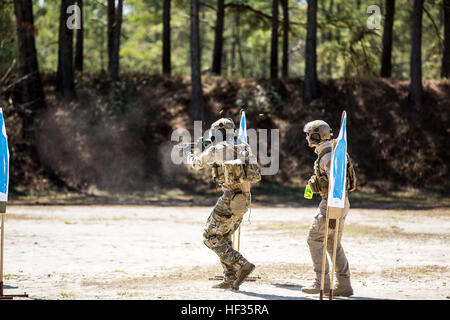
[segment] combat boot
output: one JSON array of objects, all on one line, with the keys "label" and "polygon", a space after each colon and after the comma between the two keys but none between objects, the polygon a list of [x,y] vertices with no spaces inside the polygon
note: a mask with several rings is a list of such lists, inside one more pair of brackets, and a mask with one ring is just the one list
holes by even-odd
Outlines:
[{"label": "combat boot", "polygon": [[[337,283],[334,289],[333,290],[333,296],[341,296],[348,297],[353,295],[353,290],[351,286],[350,279],[350,278],[337,277]],[[328,291],[324,294],[329,295]]]},{"label": "combat boot", "polygon": [[225,280],[220,283],[213,286],[212,287],[212,288],[221,289],[228,289],[232,288],[233,283],[234,282],[229,280]]},{"label": "combat boot", "polygon": [[237,279],[233,282],[232,289],[237,290],[239,290],[239,287],[245,280],[255,268],[255,265],[249,262],[246,262],[237,272]]},{"label": "combat boot", "polygon": [[[320,293],[320,289],[321,285],[320,286],[321,280],[320,275],[318,275],[318,276],[313,283],[313,284],[307,287],[303,287],[302,290],[303,293],[310,294],[316,294]],[[324,292],[328,292],[330,288],[330,279],[327,273],[324,278]]]}]

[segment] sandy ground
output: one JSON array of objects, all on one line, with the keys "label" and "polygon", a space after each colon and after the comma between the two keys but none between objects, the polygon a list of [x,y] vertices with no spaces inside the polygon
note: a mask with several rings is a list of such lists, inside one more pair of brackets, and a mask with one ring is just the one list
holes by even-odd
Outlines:
[{"label": "sandy ground", "polygon": [[[257,266],[252,276],[257,277],[256,281],[248,281],[241,285],[240,291],[223,290],[210,288],[217,282],[208,279],[221,274],[217,256],[202,243],[202,230],[212,207],[177,207],[119,206],[9,206],[6,223],[5,254],[5,290],[7,294],[27,292],[31,299],[318,299],[317,295],[306,295],[301,292],[301,287],[310,284],[314,276],[306,240],[308,229],[314,214],[315,208],[299,208],[253,207],[249,221],[247,212],[241,230],[241,253]],[[351,209],[347,218],[342,242],[350,263],[355,294],[351,299],[450,299],[449,257],[450,251],[450,209],[438,209],[422,211]]]}]

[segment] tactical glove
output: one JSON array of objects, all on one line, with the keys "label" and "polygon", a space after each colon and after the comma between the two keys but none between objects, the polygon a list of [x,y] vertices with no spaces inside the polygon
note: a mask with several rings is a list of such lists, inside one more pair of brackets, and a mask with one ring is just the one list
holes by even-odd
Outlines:
[{"label": "tactical glove", "polygon": [[317,182],[317,178],[314,174],[309,180],[308,183],[310,186],[312,192],[315,193],[320,193],[320,186],[318,180]]}]

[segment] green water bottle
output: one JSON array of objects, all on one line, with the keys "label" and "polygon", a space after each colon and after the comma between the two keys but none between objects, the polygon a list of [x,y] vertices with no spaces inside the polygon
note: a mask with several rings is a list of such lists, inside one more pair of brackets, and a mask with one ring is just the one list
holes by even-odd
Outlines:
[{"label": "green water bottle", "polygon": [[310,184],[307,184],[305,190],[304,194],[304,198],[308,199],[312,199],[313,195],[312,191],[309,185]]}]

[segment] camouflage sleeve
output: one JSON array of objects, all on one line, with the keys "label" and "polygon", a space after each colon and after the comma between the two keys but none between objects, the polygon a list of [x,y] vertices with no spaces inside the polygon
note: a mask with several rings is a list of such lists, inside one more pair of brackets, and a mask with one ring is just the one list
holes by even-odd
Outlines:
[{"label": "camouflage sleeve", "polygon": [[216,151],[214,146],[212,146],[201,153],[197,155],[190,153],[187,156],[187,162],[193,169],[198,170],[210,166],[216,162]]}]

